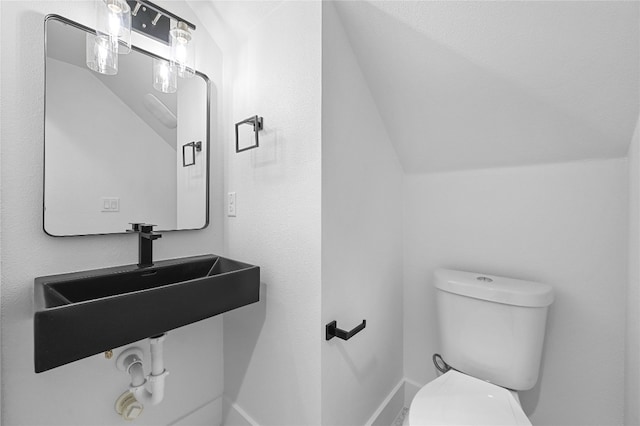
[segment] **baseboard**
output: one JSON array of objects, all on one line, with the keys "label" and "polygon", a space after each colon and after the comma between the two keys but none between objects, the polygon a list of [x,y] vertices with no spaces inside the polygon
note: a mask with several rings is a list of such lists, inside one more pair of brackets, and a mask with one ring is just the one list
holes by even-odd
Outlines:
[{"label": "baseboard", "polygon": [[409,407],[414,397],[422,385],[406,378],[402,378],[399,382],[391,391],[388,395],[365,424],[367,426],[390,426],[400,412],[405,407]]},{"label": "baseboard", "polygon": [[172,423],[171,426],[217,426],[221,425],[222,417],[222,398],[221,396],[204,404],[182,417]]},{"label": "baseboard", "polygon": [[230,400],[228,397],[224,396],[222,403],[222,426],[259,426],[259,423],[252,418],[245,410],[236,403]]},{"label": "baseboard", "polygon": [[413,400],[416,394],[424,385],[418,383],[404,377],[404,383],[405,395],[404,406],[408,408]]},{"label": "baseboard", "polygon": [[[365,424],[367,426],[390,426],[403,408],[410,406],[411,402],[422,385],[407,378],[402,378],[398,383],[390,392],[380,405]],[[222,426],[260,426],[242,407],[225,396],[222,399]]]},{"label": "baseboard", "polygon": [[393,389],[388,395],[371,417],[365,424],[367,426],[390,426],[393,422],[397,415],[404,406],[404,379],[402,379]]}]

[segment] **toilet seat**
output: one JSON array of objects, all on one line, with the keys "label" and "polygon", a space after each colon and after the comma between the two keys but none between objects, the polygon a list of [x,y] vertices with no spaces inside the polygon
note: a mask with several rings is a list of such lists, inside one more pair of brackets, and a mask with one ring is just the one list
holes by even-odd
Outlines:
[{"label": "toilet seat", "polygon": [[441,425],[452,425],[531,426],[530,422],[515,397],[509,390],[453,370],[451,370],[432,381],[419,390],[411,404],[409,412],[409,425],[414,426]]}]

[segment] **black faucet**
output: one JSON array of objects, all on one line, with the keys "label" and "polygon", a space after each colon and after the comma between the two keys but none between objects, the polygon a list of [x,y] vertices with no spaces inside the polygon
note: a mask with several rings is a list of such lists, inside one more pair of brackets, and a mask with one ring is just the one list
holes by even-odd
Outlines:
[{"label": "black faucet", "polygon": [[152,244],[153,240],[163,237],[162,235],[153,231],[153,227],[157,225],[141,223],[131,223],[132,229],[126,231],[129,232],[134,232],[138,233],[139,239],[139,252],[138,267],[146,267],[153,266],[153,248]]}]

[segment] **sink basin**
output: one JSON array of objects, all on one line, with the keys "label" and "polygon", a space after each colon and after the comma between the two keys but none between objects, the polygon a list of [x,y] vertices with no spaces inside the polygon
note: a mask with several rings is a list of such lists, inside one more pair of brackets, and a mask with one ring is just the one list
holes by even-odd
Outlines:
[{"label": "sink basin", "polygon": [[131,265],[36,278],[34,291],[36,310],[34,317],[34,346],[35,372],[39,373],[56,367],[223,313],[259,300],[260,271],[259,267],[214,255],[204,255],[155,262],[154,266],[141,268],[136,265]]}]

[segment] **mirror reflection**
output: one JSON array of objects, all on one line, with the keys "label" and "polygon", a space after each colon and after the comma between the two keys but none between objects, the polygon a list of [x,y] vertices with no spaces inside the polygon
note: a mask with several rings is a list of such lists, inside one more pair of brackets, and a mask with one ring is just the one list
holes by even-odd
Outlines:
[{"label": "mirror reflection", "polygon": [[176,93],[163,93],[154,88],[154,67],[163,62],[150,53],[134,48],[128,55],[119,55],[117,75],[98,74],[86,66],[86,42],[89,29],[60,17],[47,17],[46,26],[44,231],[53,236],[121,233],[128,229],[130,222],[153,223],[160,231],[204,228],[208,223],[209,121],[209,79],[199,72],[193,78],[178,78]]}]

